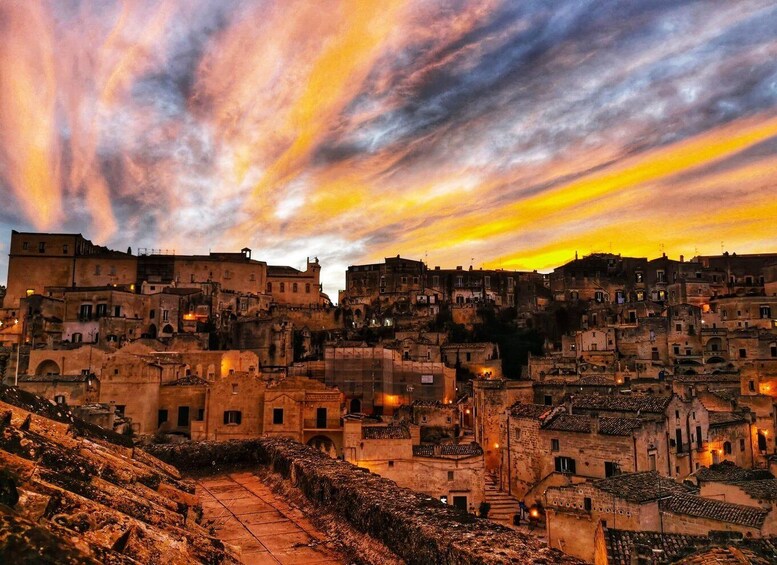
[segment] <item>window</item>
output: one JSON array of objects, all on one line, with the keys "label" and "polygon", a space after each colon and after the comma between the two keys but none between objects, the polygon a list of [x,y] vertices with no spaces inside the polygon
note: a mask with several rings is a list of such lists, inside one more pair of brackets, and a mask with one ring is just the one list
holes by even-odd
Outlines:
[{"label": "window", "polygon": [[654,347],[652,348],[651,349],[651,356],[653,361],[658,361],[659,359],[659,353],[658,348]]},{"label": "window", "polygon": [[162,409],[158,410],[158,427],[160,426],[164,423],[168,421],[168,410],[166,409]]},{"label": "window", "polygon": [[696,437],[697,447],[700,448],[702,447],[703,437],[702,430],[701,426],[696,426]]},{"label": "window", "polygon": [[283,293],[285,292],[285,282],[280,282],[280,292]]},{"label": "window", "polygon": [[777,342],[772,342],[770,345],[770,354],[772,358],[777,357]]},{"label": "window", "polygon": [[767,319],[771,317],[771,311],[770,306],[766,305],[762,305],[759,310],[760,314],[760,318],[765,319]]},{"label": "window", "polygon": [[65,243],[62,247],[62,253],[66,255],[67,253],[68,255],[68,245],[66,244]]},{"label": "window", "polygon": [[151,319],[155,319],[155,309],[151,309],[149,312],[149,318]]},{"label": "window", "polygon": [[327,408],[323,407],[318,407],[316,410],[316,427],[320,429],[327,428]]},{"label": "window", "polygon": [[681,429],[676,429],[675,433],[676,437],[676,451],[678,454],[683,453],[682,434],[682,433]]},{"label": "window", "polygon": [[619,467],[618,463],[614,462],[605,462],[605,477],[610,477],[619,474]]},{"label": "window", "polygon": [[232,394],[238,394],[238,384],[236,383],[231,384]]},{"label": "window", "polygon": [[723,450],[724,454],[728,455],[732,454],[732,446],[730,442],[726,440],[723,445]]},{"label": "window", "polygon": [[676,355],[680,355],[680,346],[678,345],[673,345],[673,353]]},{"label": "window", "polygon": [[45,242],[39,242],[39,244],[38,249],[39,253],[45,253]]},{"label": "window", "polygon": [[591,512],[592,508],[592,499],[589,497],[585,497],[584,500],[584,510],[587,512]]},{"label": "window", "polygon": [[604,301],[604,293],[601,291],[596,291],[595,294],[595,301],[600,303]]},{"label": "window", "polygon": [[414,276],[413,279],[413,284],[415,285],[419,284],[419,278],[418,276]]},{"label": "window", "polygon": [[747,352],[746,348],[740,348],[739,351],[739,358],[746,358],[747,356]]},{"label": "window", "polygon": [[272,292],[272,282],[267,281],[267,292],[270,293]]},{"label": "window", "polygon": [[466,361],[471,361],[471,354],[472,353],[468,352],[466,354]]},{"label": "window", "polygon": [[666,282],[665,275],[665,271],[659,269],[656,273],[657,282],[661,283]]},{"label": "window", "polygon": [[282,425],[284,421],[284,412],[283,408],[274,408],[273,411],[273,424],[276,425]]},{"label": "window", "polygon": [[544,405],[549,406],[550,406],[554,403],[553,402],[552,396],[549,395],[545,395],[544,398]]},{"label": "window", "polygon": [[111,276],[115,276],[116,274],[116,267],[113,265],[111,265],[109,269],[109,273]]},{"label": "window", "polygon": [[676,323],[675,326],[675,331],[677,332],[681,332],[682,330],[682,324],[680,323]]},{"label": "window", "polygon": [[82,304],[79,309],[79,317],[82,319],[88,319],[91,317],[92,313],[92,304]]},{"label": "window", "polygon": [[103,303],[101,304],[97,304],[96,309],[96,316],[99,317],[103,317],[107,315],[108,309],[108,305]]},{"label": "window", "polygon": [[180,427],[188,427],[189,423],[189,406],[180,406],[178,409],[178,413],[177,426]]},{"label": "window", "polygon": [[556,452],[560,450],[559,440],[557,439],[551,439],[551,451]]},{"label": "window", "polygon": [[293,293],[297,293],[298,291],[298,283],[294,282],[292,285],[292,291]]},{"label": "window", "polygon": [[454,471],[448,471],[447,473],[448,481],[453,481],[454,479]]},{"label": "window", "polygon": [[403,284],[407,284],[408,279],[407,276],[402,276],[401,279],[401,283]]},{"label": "window", "polygon": [[60,394],[61,395],[55,395],[54,398],[55,403],[59,405],[63,405],[67,403],[66,402],[65,396]]},{"label": "window", "polygon": [[639,301],[643,301],[644,299],[645,294],[644,291],[637,291],[636,294],[636,300]]},{"label": "window", "polygon": [[432,284],[434,287],[438,287],[439,285],[439,277],[438,275],[434,275],[432,278]]},{"label": "window", "polygon": [[305,286],[305,293],[308,293],[308,295],[311,291],[311,287],[310,283],[306,283]]},{"label": "window", "polygon": [[113,316],[116,317],[120,317],[121,315],[121,307],[120,305],[118,306],[114,306],[113,312]]},{"label": "window", "polygon": [[490,276],[485,276],[484,279],[484,286],[486,289],[490,289],[491,285]]},{"label": "window", "polygon": [[740,444],[740,451],[743,452],[745,451],[745,439],[742,438],[739,440]]},{"label": "window", "polygon": [[26,251],[27,250],[29,249],[29,242],[25,241],[24,240],[22,247],[22,249]]},{"label": "window", "polygon": [[748,387],[749,391],[754,392],[755,390],[755,382],[752,380],[751,379],[748,383]]},{"label": "window", "polygon": [[169,321],[169,310],[162,310],[162,321]]},{"label": "window", "polygon": [[393,468],[394,466],[394,462],[393,460],[389,460],[388,462],[388,466],[389,468]]},{"label": "window", "polygon": [[638,271],[636,272],[635,273],[635,282],[639,283],[643,282],[643,273],[639,271]]},{"label": "window", "polygon": [[565,473],[575,474],[576,471],[575,460],[569,457],[555,457],[555,468],[556,472]]},{"label": "window", "polygon": [[74,343],[81,343],[83,338],[82,334],[77,332],[71,335],[71,342]]},{"label": "window", "polygon": [[241,411],[234,410],[224,411],[223,423],[226,425],[237,425],[241,424],[242,419],[242,415]]}]

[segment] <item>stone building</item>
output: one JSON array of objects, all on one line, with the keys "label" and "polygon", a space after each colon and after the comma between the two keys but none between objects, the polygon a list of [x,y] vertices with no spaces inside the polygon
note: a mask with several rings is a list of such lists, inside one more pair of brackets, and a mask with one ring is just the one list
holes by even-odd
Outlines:
[{"label": "stone building", "polygon": [[546,531],[549,545],[589,562],[594,562],[596,530],[600,523],[603,527],[647,531],[657,531],[661,528],[658,501],[673,494],[691,492],[690,488],[663,477],[653,470],[636,473],[629,473],[572,485],[548,487],[543,500],[546,513]]},{"label": "stone building", "polygon": [[305,271],[286,266],[267,266],[267,273],[266,294],[271,295],[273,303],[281,305],[300,306],[322,306],[328,303],[328,298],[321,292],[320,275],[321,268],[317,258],[312,263],[308,257]]},{"label": "stone building", "polygon": [[359,412],[390,415],[400,406],[418,400],[452,403],[455,399],[455,370],[446,367],[441,363],[406,360],[401,352],[380,346],[344,346],[330,344],[325,347],[325,383],[329,386],[336,387],[344,393],[349,411],[353,413]]},{"label": "stone building", "polygon": [[563,302],[568,301],[591,301],[601,303],[621,304],[627,302],[645,300],[647,259],[626,257],[607,253],[598,253],[575,259],[567,264],[556,268],[550,276],[550,287],[554,300]]},{"label": "stone building", "polygon": [[422,492],[464,511],[473,511],[484,498],[484,470],[483,451],[477,443],[457,444],[421,444],[419,427],[412,424],[369,424],[360,418],[347,417],[345,421],[344,434],[344,455],[346,460],[396,482],[399,486]]},{"label": "stone building", "polygon": [[96,245],[79,234],[30,233],[13,230],[11,236],[8,271],[8,282],[4,308],[18,308],[21,298],[34,294],[46,295],[45,287],[58,287],[67,288],[84,286],[88,287],[122,285],[135,285],[137,277],[137,257]]},{"label": "stone building", "polygon": [[442,360],[448,367],[465,369],[473,375],[478,377],[499,379],[503,378],[502,365],[498,344],[494,343],[452,343],[448,342],[441,347]]},{"label": "stone building", "polygon": [[504,414],[507,408],[518,402],[531,403],[532,393],[531,383],[527,381],[515,381],[503,379],[474,379],[472,383],[472,406],[475,441],[484,448],[486,469],[492,473],[497,472],[502,460],[500,439],[504,425]]}]

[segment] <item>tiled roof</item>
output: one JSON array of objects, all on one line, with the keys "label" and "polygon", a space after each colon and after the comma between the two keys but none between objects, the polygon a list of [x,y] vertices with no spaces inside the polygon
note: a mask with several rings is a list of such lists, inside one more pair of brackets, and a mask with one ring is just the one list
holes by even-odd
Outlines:
[{"label": "tiled roof", "polygon": [[189,375],[170,382],[164,383],[163,382],[162,386],[189,386],[206,385],[209,383],[207,381],[195,375]]},{"label": "tiled roof", "polygon": [[675,565],[707,565],[711,564],[718,565],[770,565],[774,563],[777,558],[777,554],[773,554],[769,557],[760,556],[748,548],[730,546],[732,547],[715,547],[698,551],[688,556],[674,562]]},{"label": "tiled roof", "polygon": [[671,401],[672,397],[666,396],[657,396],[641,394],[635,394],[625,395],[621,394],[615,395],[603,395],[590,394],[586,395],[575,395],[572,399],[572,409],[595,410],[620,411],[627,412],[659,413],[663,414]]},{"label": "tiled roof", "polygon": [[736,383],[740,383],[740,378],[739,374],[729,373],[717,373],[713,374],[703,374],[681,375],[676,375],[674,378],[675,381],[681,383],[703,383],[707,382],[718,383],[725,382]]},{"label": "tiled roof", "polygon": [[742,490],[752,498],[758,500],[777,500],[777,480],[773,479],[749,480],[738,482],[732,482],[731,484],[735,485]]},{"label": "tiled roof", "polygon": [[554,408],[550,406],[534,404],[527,404],[519,402],[510,407],[510,415],[517,417],[535,419],[542,419],[548,416]]},{"label": "tiled roof", "polygon": [[390,425],[388,426],[367,426],[362,428],[362,439],[410,439],[411,437],[409,429],[405,426],[401,425]]},{"label": "tiled roof", "polygon": [[413,455],[420,457],[462,457],[479,456],[483,454],[482,448],[475,442],[464,444],[453,444],[431,445],[429,444],[413,446]]},{"label": "tiled roof", "polygon": [[762,526],[768,512],[762,509],[743,505],[735,504],[689,494],[678,494],[659,502],[662,510],[669,512],[730,523],[757,528]]},{"label": "tiled roof", "polygon": [[66,382],[71,383],[85,382],[89,379],[94,377],[92,375],[74,374],[69,375],[67,374],[59,374],[55,375],[19,375],[18,380],[21,382],[51,382],[56,381],[62,383]]},{"label": "tiled roof", "polygon": [[745,418],[740,414],[729,412],[719,412],[709,411],[709,423],[710,427],[725,427],[735,425],[739,425],[746,422]]},{"label": "tiled roof", "polygon": [[636,547],[641,546],[652,549],[660,549],[663,553],[654,553],[652,564],[658,564],[671,563],[681,556],[686,555],[690,549],[708,543],[708,536],[695,536],[680,534],[672,534],[655,532],[619,530],[604,528],[604,534],[608,560],[608,565],[631,565],[633,556]]},{"label": "tiled roof", "polygon": [[[637,546],[651,551],[647,563],[654,565],[674,564],[693,565],[711,564],[722,565],[764,565],[777,562],[777,549],[774,538],[763,538],[753,539],[745,538],[739,532],[718,532],[705,536],[639,531],[620,530],[604,528],[604,535],[609,565],[631,565]],[[737,560],[730,560],[730,556],[742,556]]]},{"label": "tiled roof", "polygon": [[661,477],[655,470],[635,473],[627,473],[593,481],[592,486],[598,489],[633,503],[642,503],[651,501],[671,495],[692,492],[691,488],[667,478]]},{"label": "tiled roof", "polygon": [[750,481],[770,479],[774,479],[774,477],[768,470],[753,470],[741,468],[731,461],[725,461],[720,463],[711,465],[710,467],[703,467],[696,472],[694,476],[700,481],[705,482],[729,482]]},{"label": "tiled roof", "polygon": [[[592,418],[587,415],[572,415],[565,413],[560,413],[542,427],[549,430],[582,433],[591,433]],[[641,421],[637,419],[621,418],[610,418],[604,417],[598,419],[599,429],[599,433],[603,435],[622,436],[630,436],[634,430],[641,426]]]}]

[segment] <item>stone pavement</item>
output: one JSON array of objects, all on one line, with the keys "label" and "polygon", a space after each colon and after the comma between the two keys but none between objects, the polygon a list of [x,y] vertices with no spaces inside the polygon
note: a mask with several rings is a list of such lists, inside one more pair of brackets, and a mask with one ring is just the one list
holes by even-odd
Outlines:
[{"label": "stone pavement", "polygon": [[343,557],[335,550],[327,546],[324,535],[315,528],[301,511],[292,508],[276,495],[253,474],[248,471],[200,479],[197,484],[197,493],[200,497],[203,508],[204,522],[212,521],[218,538],[231,545],[240,547],[242,560],[245,565],[285,564],[304,565],[329,565],[346,563]]}]

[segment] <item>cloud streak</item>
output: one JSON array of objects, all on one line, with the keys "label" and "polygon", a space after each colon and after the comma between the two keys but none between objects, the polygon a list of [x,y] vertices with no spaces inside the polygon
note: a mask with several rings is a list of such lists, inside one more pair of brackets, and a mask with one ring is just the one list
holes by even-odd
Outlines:
[{"label": "cloud streak", "polygon": [[79,230],[96,241],[117,246],[163,247],[185,252],[253,246],[257,256],[301,266],[306,255],[321,257],[329,292],[342,285],[343,266],[399,253],[447,266],[473,259],[477,265],[548,269],[582,251],[605,250],[653,256],[663,247],[669,254],[718,253],[721,240],[730,250],[756,251],[770,248],[777,237],[773,221],[774,155],[777,144],[777,7],[773,2],[672,2],[572,1],[553,4],[491,0],[374,4],[357,1],[132,1],[71,3],[10,1],[0,4],[0,192],[6,205],[0,215],[0,229]]}]

